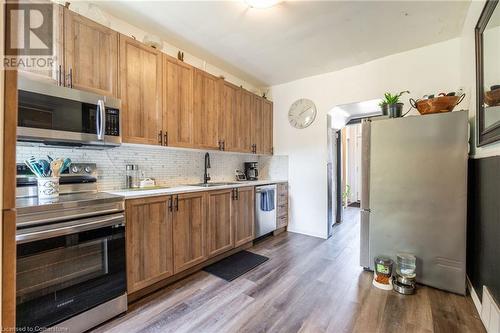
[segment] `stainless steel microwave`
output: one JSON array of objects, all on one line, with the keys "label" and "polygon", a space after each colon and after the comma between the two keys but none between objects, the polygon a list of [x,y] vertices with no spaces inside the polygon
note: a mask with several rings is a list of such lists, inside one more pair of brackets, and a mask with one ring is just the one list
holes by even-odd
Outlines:
[{"label": "stainless steel microwave", "polygon": [[118,146],[122,143],[121,132],[121,116],[120,111],[121,101],[118,99],[47,83],[19,76],[18,89],[18,116],[17,139],[20,142],[42,143],[48,145],[91,147],[101,149]]}]

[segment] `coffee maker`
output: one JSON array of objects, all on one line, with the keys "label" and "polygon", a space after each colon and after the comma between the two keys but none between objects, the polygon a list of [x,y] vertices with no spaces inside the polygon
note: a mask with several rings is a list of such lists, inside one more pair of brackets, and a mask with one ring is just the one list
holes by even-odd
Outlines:
[{"label": "coffee maker", "polygon": [[244,165],[245,173],[247,181],[248,180],[258,180],[258,163],[256,162],[245,162]]}]

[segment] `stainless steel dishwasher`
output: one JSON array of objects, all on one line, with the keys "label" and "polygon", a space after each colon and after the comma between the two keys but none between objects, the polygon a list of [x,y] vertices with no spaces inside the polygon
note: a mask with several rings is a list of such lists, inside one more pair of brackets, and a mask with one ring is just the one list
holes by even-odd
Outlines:
[{"label": "stainless steel dishwasher", "polygon": [[275,184],[271,185],[257,186],[255,192],[256,197],[255,204],[255,238],[262,236],[276,230],[277,226],[276,222],[277,194],[277,186]]}]

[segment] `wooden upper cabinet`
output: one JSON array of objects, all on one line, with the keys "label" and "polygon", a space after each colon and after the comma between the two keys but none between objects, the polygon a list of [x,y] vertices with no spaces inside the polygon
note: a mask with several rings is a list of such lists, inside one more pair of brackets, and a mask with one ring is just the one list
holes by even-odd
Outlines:
[{"label": "wooden upper cabinet", "polygon": [[219,109],[220,105],[220,79],[199,69],[195,69],[194,80],[194,105],[193,109],[194,113],[194,144],[197,148],[214,149],[219,149],[218,122]]},{"label": "wooden upper cabinet", "polygon": [[122,104],[122,126],[124,141],[130,143],[159,144],[163,144],[162,117],[162,56],[160,52],[133,39],[120,34],[120,80],[121,86],[120,93]]},{"label": "wooden upper cabinet", "polygon": [[263,98],[262,103],[262,124],[261,128],[262,132],[262,148],[261,152],[264,154],[273,154],[273,103]]},{"label": "wooden upper cabinet", "polygon": [[233,84],[223,81],[221,87],[221,99],[220,112],[218,117],[219,125],[219,140],[222,140],[223,149],[227,151],[240,151],[239,142],[238,138],[239,134],[237,129],[241,110],[241,89]]},{"label": "wooden upper cabinet", "polygon": [[194,137],[194,130],[193,126],[194,122],[193,111],[193,88],[194,68],[170,56],[164,55],[163,68],[164,95],[163,100],[163,128],[165,132],[164,145],[183,147],[193,147]]},{"label": "wooden upper cabinet", "polygon": [[260,154],[263,153],[263,98],[256,95],[252,95],[254,101],[253,106],[251,110],[251,137],[252,145],[255,145],[255,152]]},{"label": "wooden upper cabinet", "polygon": [[118,92],[118,33],[110,29],[67,9],[64,9],[64,60],[65,75],[71,77],[66,81],[68,86],[69,79],[73,88],[84,90],[108,96],[117,96]]},{"label": "wooden upper cabinet", "polygon": [[241,152],[252,152],[252,123],[251,125],[252,118],[252,114],[255,107],[255,95],[241,88],[241,106],[239,115],[237,118],[235,129],[237,134],[238,140],[238,146]]},{"label": "wooden upper cabinet", "polygon": [[[62,73],[60,77],[59,66],[61,66],[61,74],[64,68],[64,39],[63,41],[64,33],[64,7],[57,4],[52,4],[53,10],[53,48],[52,52],[53,58],[52,66],[45,70],[34,69],[31,67],[19,67],[19,74],[31,78],[29,79],[40,80],[48,83],[59,84],[59,81],[62,81]],[[31,0],[27,3],[40,3],[37,1]]]},{"label": "wooden upper cabinet", "polygon": [[174,237],[173,241],[174,247],[174,273],[177,273],[203,262],[207,258],[205,242],[206,242],[206,218],[205,193],[201,192],[196,193],[182,194],[173,196],[174,200],[173,217],[173,231]]},{"label": "wooden upper cabinet", "polygon": [[173,248],[172,219],[168,207],[168,203],[171,198],[163,196],[153,198],[126,200],[126,247],[127,269],[127,287],[129,294],[159,281],[173,274]]},{"label": "wooden upper cabinet", "polygon": [[210,257],[215,256],[231,249],[234,247],[234,243],[232,211],[233,189],[226,189],[228,190],[210,191],[207,194],[208,207],[207,208],[207,255]]},{"label": "wooden upper cabinet", "polygon": [[254,187],[237,188],[237,193],[236,200],[233,201],[233,209],[235,242],[234,246],[237,247],[254,240],[254,204],[255,202]]}]

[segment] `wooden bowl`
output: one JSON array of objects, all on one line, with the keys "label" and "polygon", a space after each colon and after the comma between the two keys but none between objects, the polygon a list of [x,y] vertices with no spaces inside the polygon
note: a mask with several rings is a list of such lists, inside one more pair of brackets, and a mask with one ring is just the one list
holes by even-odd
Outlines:
[{"label": "wooden bowl", "polygon": [[484,102],[489,106],[496,106],[500,105],[500,89],[496,89],[494,90],[485,92],[484,98]]},{"label": "wooden bowl", "polygon": [[414,101],[416,100],[410,99],[411,105],[419,111],[419,113],[423,115],[428,114],[440,113],[453,111],[454,107],[460,103],[464,99],[465,93],[460,96],[443,96],[437,97],[430,99],[420,100]]}]

